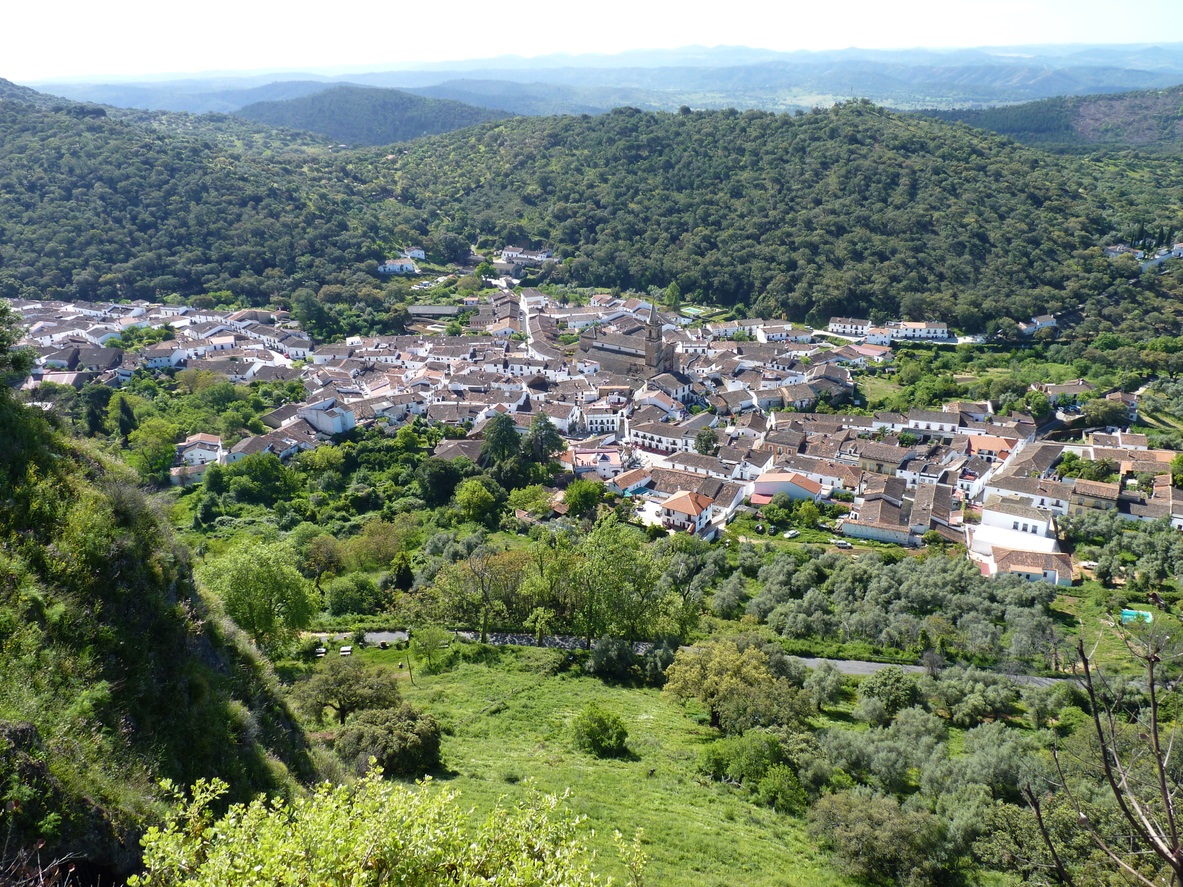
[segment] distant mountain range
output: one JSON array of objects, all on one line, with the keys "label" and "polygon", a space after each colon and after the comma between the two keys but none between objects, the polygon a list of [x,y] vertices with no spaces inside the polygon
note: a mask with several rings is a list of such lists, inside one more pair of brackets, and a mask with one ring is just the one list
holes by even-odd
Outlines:
[{"label": "distant mountain range", "polygon": [[232,112],[254,103],[300,98],[343,83],[413,90],[426,97],[445,98],[517,114],[596,113],[625,105],[648,109],[737,107],[782,111],[828,105],[857,95],[892,108],[970,108],[1059,96],[1155,89],[1183,83],[1183,44],[1133,46],[1015,47],[941,51],[930,50],[805,52],[785,53],[729,47],[626,53],[613,56],[552,56],[536,59],[509,58],[429,66],[412,70],[362,71],[334,77],[305,73],[213,77],[154,82],[44,84],[44,90],[72,99],[125,107],[194,112]]}]

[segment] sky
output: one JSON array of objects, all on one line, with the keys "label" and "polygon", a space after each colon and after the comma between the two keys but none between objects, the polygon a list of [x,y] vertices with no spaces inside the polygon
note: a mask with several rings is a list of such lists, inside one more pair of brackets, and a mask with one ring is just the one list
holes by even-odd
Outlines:
[{"label": "sky", "polygon": [[53,3],[19,0],[4,12],[6,38],[0,60],[0,77],[22,83],[236,71],[315,71],[330,73],[512,55],[528,57],[558,53],[615,53],[628,50],[727,45],[779,50],[938,48],[1077,43],[1183,43],[1183,15],[1120,12],[1112,0],[845,0],[835,3],[795,0],[730,0],[724,4],[698,1],[602,0],[595,4],[531,0],[502,4],[464,0],[402,5],[371,0],[276,4],[247,0],[204,0],[196,5],[146,0],[59,0]]}]

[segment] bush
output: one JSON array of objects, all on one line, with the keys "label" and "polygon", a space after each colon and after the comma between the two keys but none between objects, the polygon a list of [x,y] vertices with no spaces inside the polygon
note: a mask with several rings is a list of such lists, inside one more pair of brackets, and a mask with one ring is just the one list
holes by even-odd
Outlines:
[{"label": "bush", "polygon": [[842,791],[819,799],[810,812],[810,833],[824,848],[833,852],[836,866],[842,874],[875,883],[929,884],[949,881],[956,862],[948,857],[945,826],[932,814],[924,811],[902,810],[893,798],[869,795],[855,791]]},{"label": "bush", "polygon": [[603,679],[622,682],[630,679],[633,675],[633,669],[636,662],[636,657],[631,643],[621,638],[613,637],[605,637],[597,640],[586,667],[589,672]]},{"label": "bush", "polygon": [[859,688],[860,696],[863,700],[876,699],[881,702],[889,716],[917,702],[918,692],[915,679],[908,675],[899,666],[889,666],[875,672],[864,680]]},{"label": "bush", "polygon": [[712,611],[721,618],[732,619],[738,618],[744,606],[750,598],[747,588],[747,584],[741,572],[735,572],[716,589],[710,600],[709,605]]},{"label": "bush", "polygon": [[773,765],[783,763],[783,750],[777,737],[766,730],[752,729],[739,736],[733,736],[718,740],[705,747],[700,754],[698,765],[699,770],[715,779],[732,781],[755,789]]},{"label": "bush", "polygon": [[798,815],[805,811],[807,804],[806,794],[792,769],[784,764],[774,764],[768,770],[764,777],[759,781],[756,793],[758,802],[773,808],[776,812]]},{"label": "bush", "polygon": [[673,662],[676,654],[676,642],[671,644],[667,639],[655,643],[643,656],[641,660],[641,668],[643,679],[647,684],[658,687],[664,686],[666,671]]},{"label": "bush", "polygon": [[326,604],[331,615],[336,616],[349,614],[370,615],[379,611],[383,605],[383,596],[375,582],[365,574],[354,573],[333,580],[328,586],[326,593]]},{"label": "bush", "polygon": [[374,758],[384,773],[392,775],[419,776],[439,765],[441,727],[431,715],[417,711],[405,702],[398,708],[365,710],[356,714],[338,736],[333,749],[340,759],[360,775],[368,771],[370,758]]},{"label": "bush", "polygon": [[738,685],[730,688],[714,705],[716,725],[723,733],[738,734],[757,727],[794,726],[805,722],[812,711],[808,694],[792,686],[787,679],[775,678],[765,683],[757,685]]},{"label": "bush", "polygon": [[623,756],[626,752],[627,730],[622,720],[617,716],[600,708],[594,703],[589,703],[575,719],[573,726],[574,740],[580,748],[600,758]]}]

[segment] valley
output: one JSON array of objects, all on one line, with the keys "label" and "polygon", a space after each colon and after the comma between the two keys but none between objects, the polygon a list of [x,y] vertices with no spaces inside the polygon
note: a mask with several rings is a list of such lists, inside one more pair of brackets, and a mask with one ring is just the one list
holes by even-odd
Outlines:
[{"label": "valley", "polygon": [[[971,884],[1164,882],[1178,866],[1157,825],[1132,826],[1123,803],[1174,815],[1174,765],[1157,751],[1177,730],[1177,642],[1183,556],[1183,223],[1169,84],[1136,82],[1143,91],[927,116],[857,99],[787,112],[697,105],[596,108],[594,90],[642,90],[633,68],[603,81],[567,73],[569,93],[534,90],[538,102],[589,101],[575,114],[521,117],[451,101],[504,89],[477,78],[420,102],[386,89],[250,86],[260,105],[149,111],[76,103],[6,83],[0,96],[0,540],[0,879],[18,883],[260,884],[306,882],[594,884]],[[705,88],[730,68],[676,69],[648,70],[645,88]],[[1106,780],[1105,761],[1136,769],[1138,780]]]}]

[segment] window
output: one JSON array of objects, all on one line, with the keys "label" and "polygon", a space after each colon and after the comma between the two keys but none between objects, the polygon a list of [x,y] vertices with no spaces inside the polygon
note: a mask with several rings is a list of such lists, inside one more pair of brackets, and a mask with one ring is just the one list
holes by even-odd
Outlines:
[{"label": "window", "polygon": [[1017,520],[1013,522],[1012,527],[1013,530],[1018,530],[1019,528],[1019,523]]}]

